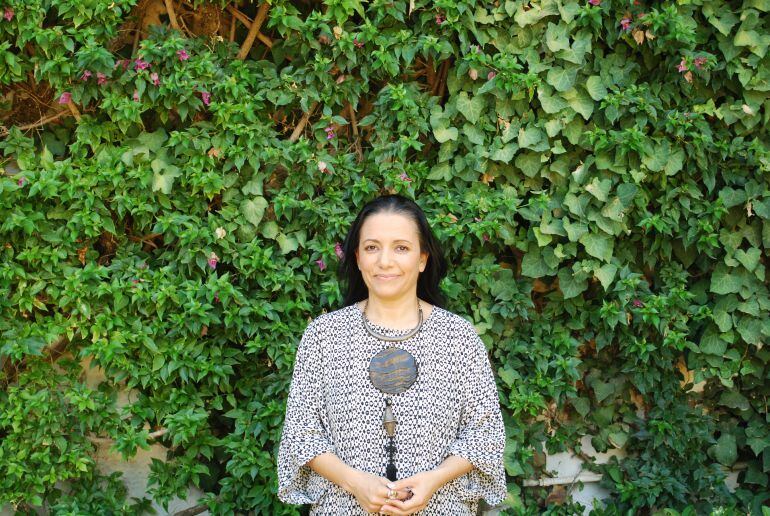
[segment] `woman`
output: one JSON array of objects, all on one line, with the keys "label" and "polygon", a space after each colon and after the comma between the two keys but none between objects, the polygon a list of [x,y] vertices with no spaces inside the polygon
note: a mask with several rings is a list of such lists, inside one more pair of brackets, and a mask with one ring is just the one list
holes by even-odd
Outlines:
[{"label": "woman", "polygon": [[367,514],[475,515],[480,497],[495,506],[507,496],[503,459],[505,435],[496,386],[485,346],[467,320],[443,308],[438,284],[446,274],[446,261],[421,209],[412,201],[396,194],[372,200],[357,216],[345,240],[340,275],[348,286],[343,308],[319,316],[308,325],[298,347],[278,457],[279,499],[288,504],[312,503],[310,514],[356,515]]}]

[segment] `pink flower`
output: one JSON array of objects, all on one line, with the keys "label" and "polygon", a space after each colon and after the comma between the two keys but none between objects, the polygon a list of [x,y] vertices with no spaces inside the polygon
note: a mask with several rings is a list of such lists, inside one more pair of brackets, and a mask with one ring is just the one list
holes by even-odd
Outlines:
[{"label": "pink flower", "polygon": [[177,51],[177,54],[180,60],[180,61],[184,61],[190,58],[186,50],[182,49]]},{"label": "pink flower", "polygon": [[8,21],[11,21],[14,16],[14,10],[6,6],[3,17]]},{"label": "pink flower", "polygon": [[639,308],[643,306],[643,303],[638,299],[634,299],[633,302],[632,301],[634,307]]},{"label": "pink flower", "polygon": [[323,259],[320,259],[315,262],[319,267],[319,268],[322,272],[326,267],[326,265]]},{"label": "pink flower", "polygon": [[490,71],[487,76],[488,81],[489,80],[491,80],[496,76],[496,72],[494,71]]},{"label": "pink flower", "polygon": [[219,260],[219,257],[213,252],[212,251],[208,259],[208,264],[212,269],[216,269],[217,264]]},{"label": "pink flower", "polygon": [[487,234],[483,234],[483,239],[485,242],[489,241],[489,236]]},{"label": "pink flower", "polygon": [[678,66],[677,65],[677,70],[681,73],[682,73],[688,70],[687,64],[686,63],[686,59],[683,57],[680,62]]},{"label": "pink flower", "polygon": [[207,106],[210,104],[210,97],[211,97],[210,93],[209,93],[205,91],[202,91],[200,92],[203,103]]},{"label": "pink flower", "polygon": [[218,293],[219,292],[215,293],[214,298],[214,302],[219,302],[220,300],[219,295],[218,297]]},{"label": "pink flower", "polygon": [[140,100],[140,96],[139,95],[138,90],[135,90],[133,94],[133,99],[134,101],[138,101]]},{"label": "pink flower", "polygon": [[138,57],[135,61],[134,70],[139,71],[147,69],[150,65],[149,63]]},{"label": "pink flower", "polygon": [[704,64],[705,65],[707,61],[707,57],[696,57],[694,60],[694,64],[698,69],[702,69]]},{"label": "pink flower", "polygon": [[150,78],[155,86],[158,86],[160,82],[159,79],[159,77],[157,73],[153,72],[152,74],[151,72]]},{"label": "pink flower", "polygon": [[69,92],[63,92],[60,97],[58,103],[61,104],[66,104],[70,102],[71,100],[71,93]]},{"label": "pink flower", "polygon": [[359,42],[357,37],[354,37],[353,42],[354,45],[358,48],[360,48],[364,46],[364,44],[363,42]]},{"label": "pink flower", "polygon": [[440,25],[445,21],[446,21],[444,17],[440,14],[436,14],[435,16],[435,20],[436,24]]},{"label": "pink flower", "polygon": [[620,22],[622,30],[626,31],[630,29],[631,21],[633,21],[629,18],[622,18]]},{"label": "pink flower", "polygon": [[601,1],[602,0],[588,0],[589,4],[596,6],[600,5]]},{"label": "pink flower", "polygon": [[340,243],[338,241],[335,245],[335,253],[339,259],[343,259],[344,256],[344,252]]},{"label": "pink flower", "polygon": [[85,70],[82,75],[81,80],[85,81],[89,79],[92,75],[92,72],[88,70]]},{"label": "pink flower", "polygon": [[107,82],[107,78],[106,75],[100,72],[97,72],[97,84],[100,85],[101,85]]},{"label": "pink flower", "polygon": [[404,172],[399,176],[401,180],[408,182],[410,182],[413,180]]},{"label": "pink flower", "polygon": [[334,130],[332,126],[328,126],[324,129],[327,134],[327,140],[329,140],[335,137]]},{"label": "pink flower", "polygon": [[18,179],[17,183],[19,187],[23,187],[26,182],[27,181],[25,177],[22,177]]}]

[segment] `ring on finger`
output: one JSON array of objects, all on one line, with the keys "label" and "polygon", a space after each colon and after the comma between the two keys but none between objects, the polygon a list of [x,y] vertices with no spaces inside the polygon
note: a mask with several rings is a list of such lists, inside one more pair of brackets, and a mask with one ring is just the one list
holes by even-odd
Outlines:
[{"label": "ring on finger", "polygon": [[388,489],[388,493],[387,495],[388,499],[396,499],[397,495],[397,493],[396,491],[392,489]]}]

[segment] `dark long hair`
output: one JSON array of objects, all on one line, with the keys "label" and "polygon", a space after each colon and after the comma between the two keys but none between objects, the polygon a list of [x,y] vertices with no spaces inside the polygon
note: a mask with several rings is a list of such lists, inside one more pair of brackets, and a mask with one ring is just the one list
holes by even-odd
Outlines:
[{"label": "dark long hair", "polygon": [[394,213],[406,216],[415,222],[418,228],[420,251],[429,253],[428,260],[425,269],[418,275],[417,296],[433,305],[444,308],[444,297],[438,285],[447,273],[447,264],[439,240],[435,237],[421,208],[412,200],[400,195],[394,194],[379,197],[367,203],[360,211],[348,232],[343,244],[344,255],[338,269],[339,280],[346,290],[343,301],[343,308],[368,297],[368,288],[357,265],[355,253],[360,241],[360,229],[368,216],[379,213]]}]

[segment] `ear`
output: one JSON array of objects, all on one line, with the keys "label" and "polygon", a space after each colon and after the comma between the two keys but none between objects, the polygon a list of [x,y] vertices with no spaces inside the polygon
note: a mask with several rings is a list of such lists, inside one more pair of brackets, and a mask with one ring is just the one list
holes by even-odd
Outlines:
[{"label": "ear", "polygon": [[429,253],[425,252],[421,254],[420,272],[424,272],[425,268],[427,267],[427,263],[429,255]]}]

